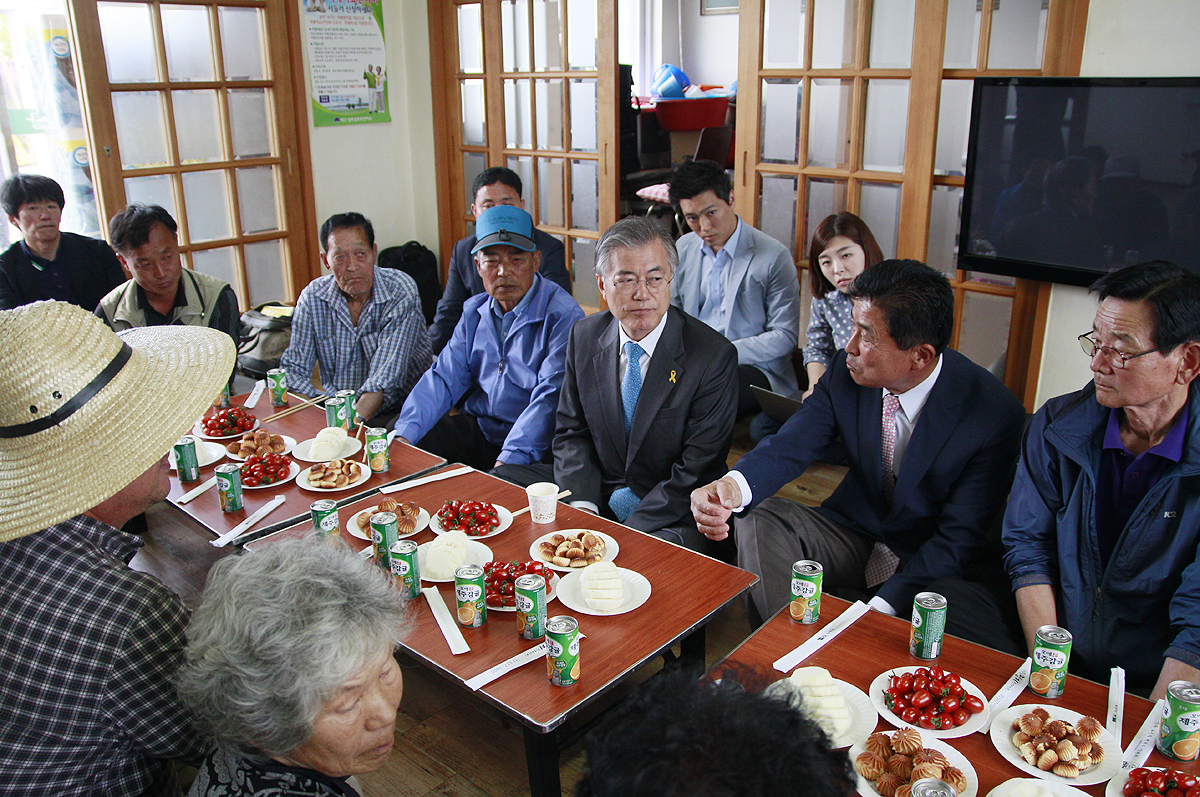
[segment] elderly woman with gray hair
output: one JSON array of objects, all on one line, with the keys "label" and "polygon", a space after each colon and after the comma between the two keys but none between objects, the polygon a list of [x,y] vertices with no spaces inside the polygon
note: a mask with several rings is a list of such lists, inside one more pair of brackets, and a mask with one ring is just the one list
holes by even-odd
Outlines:
[{"label": "elderly woman with gray hair", "polygon": [[187,661],[179,673],[179,696],[219,746],[204,762],[189,794],[195,797],[241,797],[251,795],[359,795],[355,775],[380,768],[392,749],[395,718],[402,692],[402,675],[392,653],[409,626],[403,598],[384,574],[342,546],[331,546],[309,539],[283,542],[259,552],[224,559],[213,568],[188,629]]}]

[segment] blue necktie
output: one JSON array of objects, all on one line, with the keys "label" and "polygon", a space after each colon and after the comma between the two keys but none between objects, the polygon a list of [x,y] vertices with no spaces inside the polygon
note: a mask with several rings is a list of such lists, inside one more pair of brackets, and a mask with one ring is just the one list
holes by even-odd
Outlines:
[{"label": "blue necktie", "polygon": [[644,352],[638,343],[632,341],[628,341],[624,344],[628,362],[626,374],[621,387],[621,394],[623,405],[625,435],[628,441],[633,417],[642,384],[640,357]]}]

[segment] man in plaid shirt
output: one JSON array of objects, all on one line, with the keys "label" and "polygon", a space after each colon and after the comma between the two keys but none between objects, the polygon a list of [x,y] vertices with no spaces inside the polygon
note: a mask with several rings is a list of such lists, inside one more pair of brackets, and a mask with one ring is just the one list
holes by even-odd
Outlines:
[{"label": "man in plaid shirt", "polygon": [[343,213],[327,218],[321,229],[322,260],[334,273],[317,278],[302,291],[293,314],[291,340],[281,360],[290,391],[309,397],[317,394],[311,383],[314,363],[318,364],[323,393],[330,396],[343,389],[357,390],[356,412],[373,426],[388,425],[431,362],[430,339],[424,323],[418,289],[412,278],[400,271],[376,268],[377,250],[372,223],[359,213]]},{"label": "man in plaid shirt", "polygon": [[[118,527],[168,494],[168,447],[204,409],[233,368],[234,344],[223,332],[202,327],[160,326],[136,329],[119,338],[87,311],[59,302],[44,302],[0,313],[0,415],[0,795],[178,795],[172,759],[198,763],[210,746],[193,728],[175,693],[174,675],[183,657],[188,614],[179,597],[157,579],[127,566],[143,541]],[[29,361],[40,363],[36,380],[27,378]]]}]

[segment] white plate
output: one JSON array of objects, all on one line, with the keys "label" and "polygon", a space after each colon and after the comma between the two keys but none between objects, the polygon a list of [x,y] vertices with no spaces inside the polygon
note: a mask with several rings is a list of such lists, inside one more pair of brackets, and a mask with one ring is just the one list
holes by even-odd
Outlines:
[{"label": "white plate", "polygon": [[[1108,780],[1119,772],[1121,759],[1121,750],[1114,737],[1106,728],[1102,729],[1098,743],[1104,748],[1105,758],[1100,764],[1091,767],[1075,778],[1064,778],[1031,765],[1022,758],[1012,742],[1012,721],[1036,708],[1039,704],[1019,704],[1003,711],[994,718],[989,731],[993,744],[1003,757],[1018,769],[1041,779],[1073,786],[1084,786],[1098,784]],[[1057,706],[1041,705],[1053,719],[1061,719],[1074,724],[1085,715]]]},{"label": "white plate", "polygon": [[357,463],[360,465],[360,475],[358,479],[350,482],[341,487],[331,488],[323,488],[311,486],[308,481],[308,475],[312,468],[307,468],[298,475],[297,479],[297,484],[303,489],[319,492],[324,492],[329,493],[346,491],[362,484],[373,475],[369,468],[361,463]]},{"label": "white plate", "polygon": [[252,427],[248,430],[236,432],[236,434],[218,437],[211,436],[205,433],[201,424],[205,417],[195,423],[193,429],[193,435],[205,440],[214,441],[222,441],[229,442],[240,438],[248,432],[251,432],[259,428],[260,424],[259,419],[255,418]]},{"label": "white plate", "polygon": [[[922,739],[923,747],[939,751],[946,757],[951,766],[958,768],[965,774],[967,782],[966,789],[956,797],[976,797],[979,787],[978,777],[972,765],[964,755],[947,743],[930,736],[931,731],[919,729]],[[881,797],[875,789],[874,784],[856,773],[858,793],[864,797]],[[864,744],[856,744],[850,748],[848,755],[852,763],[860,753],[864,752]]]},{"label": "white plate", "polygon": [[[498,527],[493,531],[487,534],[481,535],[468,535],[470,539],[479,540],[485,539],[496,536],[506,530],[512,525],[513,519],[512,513],[504,507],[493,503],[492,505],[496,510],[499,522]],[[429,526],[430,530],[439,535],[445,532],[436,513],[430,516]]]},{"label": "white plate", "polygon": [[[316,460],[310,456],[310,450],[315,438],[296,443],[291,453],[298,459],[308,462],[328,461],[326,460]],[[333,459],[340,458],[344,459],[351,457],[362,449],[362,442],[354,437],[348,437],[344,440],[341,452]]]},{"label": "white plate", "polygon": [[[198,463],[198,467],[204,467],[220,460],[227,452],[221,443],[209,442],[196,438],[192,435],[188,435],[194,438],[196,445],[196,452]],[[169,453],[169,464],[171,469],[177,469],[176,465],[174,449],[173,446]]]},{"label": "white plate", "polygon": [[[373,506],[361,510],[353,515],[346,523],[346,531],[354,537],[365,540],[370,541],[370,532],[364,532],[358,525],[358,518],[365,514],[373,514],[378,506]],[[399,535],[398,540],[414,535],[427,527],[430,519],[428,512],[423,508],[419,508],[419,513],[416,519],[414,530],[410,533]]]},{"label": "white plate", "polygon": [[[475,540],[468,540],[466,554],[463,564],[476,564],[481,566],[493,559],[492,553],[489,547]],[[418,545],[418,564],[421,574],[421,581],[433,583],[453,583],[455,578],[443,579],[430,579],[426,574],[425,558],[428,553],[429,546],[433,545],[433,541]]]},{"label": "white plate", "polygon": [[[547,604],[552,600],[558,597],[557,590],[557,586],[561,579],[557,574],[552,574],[547,586],[547,593],[546,600]],[[490,612],[516,612],[515,606],[509,607],[494,607],[489,604],[486,609]]]},{"label": "white plate", "polygon": [[541,558],[539,547],[542,542],[548,542],[554,534],[561,534],[565,537],[582,532],[590,532],[601,538],[605,543],[605,551],[601,561],[611,562],[617,557],[620,547],[616,540],[610,536],[601,532],[584,529],[569,529],[567,530],[548,533],[534,540],[529,549],[530,560],[543,562],[548,568],[561,572],[576,572],[582,568],[561,567]]},{"label": "white plate", "polygon": [[[833,748],[840,748],[864,744],[877,725],[878,715],[869,698],[862,690],[853,685],[838,679],[833,679],[834,684],[838,687],[850,716],[850,724],[844,732],[833,740]],[[795,709],[804,711],[800,691],[787,677],[773,683],[764,691],[769,694],[777,694],[788,699]]]},{"label": "white plate", "polygon": [[[1090,797],[1087,793],[1079,789],[1060,782],[1034,778],[1011,778],[995,787],[988,793],[987,797],[1004,797],[1003,787],[1012,782],[1032,782],[1060,797]],[[1117,797],[1120,797],[1120,791],[1118,787]]]},{"label": "white plate", "polygon": [[[280,435],[285,445],[285,447],[281,454],[286,455],[292,452],[296,444],[295,438],[285,435]],[[223,447],[223,450],[228,459],[237,462],[244,462],[246,458],[231,453]]]},{"label": "white plate", "polygon": [[[886,722],[898,728],[911,727],[916,728],[924,736],[941,739],[964,737],[984,727],[987,715],[986,711],[971,715],[970,719],[962,726],[943,730],[930,730],[906,723],[886,706],[883,696],[888,684],[890,676],[916,672],[918,666],[892,668],[882,673],[873,680],[869,688],[869,697],[878,714]],[[966,694],[974,695],[982,701],[986,708],[988,699],[977,686],[960,676],[960,682]]]},{"label": "white plate", "polygon": [[299,465],[293,461],[289,463],[289,475],[285,478],[269,484],[261,484],[253,487],[246,485],[243,480],[243,488],[247,490],[262,490],[282,487],[296,478],[300,471]]},{"label": "white plate", "polygon": [[558,596],[561,603],[572,611],[595,616],[604,616],[624,614],[633,610],[644,604],[651,594],[651,584],[643,575],[631,570],[617,567],[617,571],[623,585],[623,603],[614,610],[599,610],[589,607],[582,595],[581,580],[583,569],[576,569],[569,572],[562,579],[559,585]]}]

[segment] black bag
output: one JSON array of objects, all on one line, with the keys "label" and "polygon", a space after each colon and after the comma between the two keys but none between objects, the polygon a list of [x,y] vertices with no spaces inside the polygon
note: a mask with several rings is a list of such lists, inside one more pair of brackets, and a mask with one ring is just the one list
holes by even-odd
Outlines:
[{"label": "black bag", "polygon": [[240,318],[242,341],[238,348],[237,367],[242,374],[254,379],[265,379],[267,371],[279,367],[281,358],[290,341],[292,316],[276,317],[264,314],[260,311],[267,306],[286,306],[279,302],[267,302],[243,313]]},{"label": "black bag", "polygon": [[435,315],[437,304],[442,294],[442,287],[438,272],[438,263],[436,255],[428,248],[414,240],[401,245],[386,248],[379,253],[378,262],[381,267],[399,269],[413,278],[417,285],[421,300],[422,310],[427,325],[431,324]]}]

